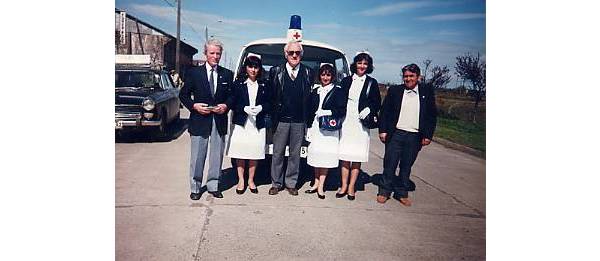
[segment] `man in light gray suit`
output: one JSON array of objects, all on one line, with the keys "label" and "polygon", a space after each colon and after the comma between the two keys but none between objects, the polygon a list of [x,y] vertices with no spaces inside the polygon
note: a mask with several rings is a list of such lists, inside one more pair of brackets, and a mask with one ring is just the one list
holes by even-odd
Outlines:
[{"label": "man in light gray suit", "polygon": [[227,133],[228,125],[227,111],[231,108],[233,101],[231,90],[233,75],[231,71],[218,65],[223,48],[222,43],[214,39],[207,42],[204,46],[204,52],[207,60],[204,66],[193,67],[187,71],[185,81],[179,95],[181,101],[190,112],[190,117],[188,130],[191,138],[190,179],[191,190],[190,199],[195,200],[200,199],[202,192],[201,185],[205,168],[205,162],[208,157],[207,181],[206,185],[208,192],[217,198],[223,198],[222,194],[218,189],[218,182],[221,170],[224,147],[224,138]]}]

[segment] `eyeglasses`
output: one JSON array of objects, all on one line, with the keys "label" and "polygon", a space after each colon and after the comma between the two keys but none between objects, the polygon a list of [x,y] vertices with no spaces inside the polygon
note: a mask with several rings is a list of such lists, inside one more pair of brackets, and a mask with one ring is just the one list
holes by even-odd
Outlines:
[{"label": "eyeglasses", "polygon": [[293,54],[295,54],[299,56],[301,55],[301,51],[287,51],[288,56],[293,56]]}]

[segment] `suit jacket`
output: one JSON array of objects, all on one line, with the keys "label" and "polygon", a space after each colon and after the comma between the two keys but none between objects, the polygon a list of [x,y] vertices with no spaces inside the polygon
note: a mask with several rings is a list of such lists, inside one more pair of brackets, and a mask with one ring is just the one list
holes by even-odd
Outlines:
[{"label": "suit jacket", "polygon": [[[233,113],[232,120],[233,123],[239,125],[244,126],[247,119],[248,115],[244,110],[244,107],[250,104],[247,84],[243,80],[239,80],[233,83],[233,94],[234,102],[232,108]],[[264,117],[270,112],[271,108],[271,99],[268,86],[267,86],[265,81],[258,79],[258,89],[255,101],[255,105],[262,105],[262,110],[256,117],[256,125],[258,129],[265,128],[265,122]]]},{"label": "suit jacket", "polygon": [[[325,101],[323,103],[321,107],[322,110],[332,110],[332,116],[336,118],[344,118],[346,114],[348,97],[348,93],[343,89],[339,86],[335,85],[325,97]],[[317,110],[319,109],[318,106],[320,102],[320,96],[317,90],[321,89],[320,84],[318,88],[314,88],[311,93],[311,100],[309,117],[307,119],[306,123],[309,128],[311,127]]]},{"label": "suit jacket", "polygon": [[184,85],[180,91],[179,97],[184,106],[191,112],[188,131],[192,135],[206,138],[210,135],[212,128],[213,118],[220,136],[227,135],[227,124],[228,126],[227,112],[220,114],[211,113],[207,115],[202,115],[192,108],[195,103],[205,103],[211,106],[223,103],[230,109],[234,101],[231,95],[231,89],[233,77],[233,73],[229,70],[220,66],[217,67],[218,79],[214,97],[211,92],[206,69],[206,65],[193,67],[187,71]]},{"label": "suit jacket", "polygon": [[[364,108],[369,107],[370,109],[370,115],[377,116],[381,106],[381,96],[380,94],[377,80],[367,75],[359,97],[359,101],[358,108],[359,114]],[[348,76],[343,78],[340,84],[342,88],[348,94],[352,83],[352,76]],[[368,94],[367,92],[368,84],[371,80],[371,85]]]},{"label": "suit jacket", "polygon": [[[277,130],[277,125],[279,121],[279,113],[282,109],[282,100],[284,79],[283,74],[287,73],[286,64],[272,67],[269,72],[268,83],[271,90],[272,98],[272,109],[273,129]],[[298,97],[302,100],[302,114],[304,122],[306,121],[309,113],[308,105],[310,104],[310,97],[311,87],[314,81],[314,73],[312,69],[302,64],[299,64],[299,71],[296,80],[303,80],[304,84],[302,91],[302,97]]]},{"label": "suit jacket", "polygon": [[[422,138],[432,139],[437,123],[437,108],[435,102],[435,97],[433,89],[430,85],[420,84],[418,86],[420,108],[419,109],[419,133]],[[405,87],[404,83],[399,86],[391,86],[388,90],[386,97],[384,101],[380,115],[380,120],[379,133],[388,133],[388,138],[396,129],[396,125],[399,118]]]}]

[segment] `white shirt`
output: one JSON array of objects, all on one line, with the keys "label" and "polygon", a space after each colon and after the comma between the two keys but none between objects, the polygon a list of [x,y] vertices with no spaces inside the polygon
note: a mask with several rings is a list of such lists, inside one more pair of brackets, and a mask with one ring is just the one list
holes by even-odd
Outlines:
[{"label": "white shirt", "polygon": [[249,77],[245,82],[247,86],[248,92],[249,102],[249,106],[255,106],[256,98],[258,90],[258,85],[257,81],[252,81]]},{"label": "white shirt", "polygon": [[[218,65],[215,65],[213,73],[213,83],[215,87],[215,91],[216,93],[217,83],[218,74],[217,71],[218,71],[217,69]],[[205,67],[207,72],[207,80],[210,81],[210,77],[211,71],[212,68],[208,62],[207,62]]]},{"label": "white shirt", "polygon": [[418,88],[418,84],[414,89],[410,90],[403,89],[403,97],[398,122],[395,128],[411,132],[419,132],[419,124],[420,102]]},{"label": "white shirt", "polygon": [[360,97],[360,94],[364,85],[364,83],[366,79],[366,74],[360,77],[355,74],[353,74],[352,79],[352,83],[349,92],[349,97],[347,97],[351,100],[358,101]]},{"label": "white shirt", "polygon": [[294,68],[288,63],[286,63],[286,67],[290,78],[295,79],[297,77],[298,71],[300,64],[299,64]]}]

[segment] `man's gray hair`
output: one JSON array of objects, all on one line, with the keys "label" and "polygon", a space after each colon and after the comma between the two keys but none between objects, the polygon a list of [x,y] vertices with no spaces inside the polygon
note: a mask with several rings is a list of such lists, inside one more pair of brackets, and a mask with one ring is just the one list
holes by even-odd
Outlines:
[{"label": "man's gray hair", "polygon": [[221,52],[223,51],[223,43],[216,39],[211,39],[207,41],[204,46],[204,53],[206,53],[209,44],[210,45],[211,45],[219,47]]},{"label": "man's gray hair", "polygon": [[287,56],[287,52],[290,45],[293,44],[298,44],[300,48],[301,54],[302,57],[303,55],[303,47],[301,43],[301,42],[294,41],[290,41],[286,43],[284,47],[284,52],[285,56]]}]

